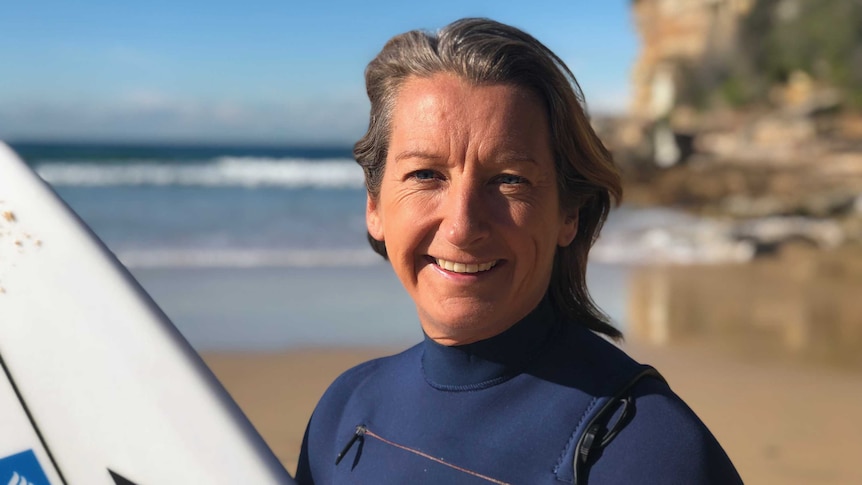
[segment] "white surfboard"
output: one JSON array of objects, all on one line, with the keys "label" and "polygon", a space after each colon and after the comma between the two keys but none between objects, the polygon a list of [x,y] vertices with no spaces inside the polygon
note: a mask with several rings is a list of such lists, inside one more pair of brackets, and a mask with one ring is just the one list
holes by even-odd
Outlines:
[{"label": "white surfboard", "polygon": [[276,484],[294,482],[193,349],[110,252],[43,181],[4,144],[0,142],[0,364],[0,485],[59,485]]}]

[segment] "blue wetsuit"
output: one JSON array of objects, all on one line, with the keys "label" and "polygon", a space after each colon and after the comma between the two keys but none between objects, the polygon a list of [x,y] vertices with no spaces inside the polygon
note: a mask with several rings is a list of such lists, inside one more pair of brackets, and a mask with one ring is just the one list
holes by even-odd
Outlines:
[{"label": "blue wetsuit", "polygon": [[[602,398],[613,394],[637,372],[639,365],[611,344],[582,327],[559,319],[546,301],[523,320],[497,337],[464,346],[446,347],[428,339],[402,353],[362,364],[341,375],[321,398],[306,431],[297,472],[298,483],[415,484],[505,483],[526,485],[572,483],[575,444],[587,418]],[[742,482],[724,451],[696,415],[660,380],[647,378],[633,387],[634,417],[591,463],[580,483],[599,484],[733,484]],[[338,466],[335,458],[356,436]]]}]

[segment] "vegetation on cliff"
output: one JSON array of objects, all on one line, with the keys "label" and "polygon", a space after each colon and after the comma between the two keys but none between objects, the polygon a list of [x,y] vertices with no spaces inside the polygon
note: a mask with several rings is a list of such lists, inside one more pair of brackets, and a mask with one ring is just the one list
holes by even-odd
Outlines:
[{"label": "vegetation on cliff", "polygon": [[771,94],[776,86],[785,86],[792,82],[794,76],[805,76],[822,89],[830,89],[837,94],[837,104],[856,110],[862,109],[862,0],[756,0],[750,12],[741,19],[735,48],[730,51],[712,52],[698,62],[682,63],[681,69],[683,76],[680,97],[682,103],[704,109],[720,104],[740,107],[761,104],[775,98]]}]

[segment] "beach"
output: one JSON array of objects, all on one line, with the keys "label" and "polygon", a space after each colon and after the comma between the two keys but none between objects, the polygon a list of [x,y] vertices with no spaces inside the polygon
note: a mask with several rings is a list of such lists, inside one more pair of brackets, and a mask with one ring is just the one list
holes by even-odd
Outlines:
[{"label": "beach", "polygon": [[[855,251],[827,253],[794,250],[778,257],[743,265],[633,267],[594,264],[589,271],[590,286],[599,303],[627,333],[623,348],[637,360],[654,365],[715,434],[748,484],[862,484],[862,472],[855,461],[862,455],[862,370],[859,365],[858,301],[853,298],[862,279],[852,263],[862,260]],[[385,262],[363,266],[326,268],[154,268],[133,270],[135,275],[198,350],[286,467],[294,472],[305,427],[315,404],[328,385],[342,372],[359,363],[403,350],[422,338],[411,301]]]},{"label": "beach", "polygon": [[[623,346],[633,357],[656,366],[668,380],[671,386],[695,411],[708,426],[726,450],[747,484],[862,484],[862,471],[858,466],[858,459],[862,454],[862,420],[857,418],[862,405],[862,375],[839,369],[792,365],[782,362],[731,360],[720,350],[705,344],[660,347],[632,342]],[[280,459],[292,473],[295,469],[304,429],[316,402],[333,379],[343,371],[363,361],[397,351],[391,348],[319,348],[276,352],[204,352],[205,360]]]},{"label": "beach", "polygon": [[[621,346],[636,360],[654,365],[717,437],[747,484],[862,484],[862,472],[856,464],[862,453],[862,368],[859,364],[858,316],[861,266],[858,247],[825,253],[797,248],[746,265],[658,266],[635,267],[592,265],[590,284],[602,307],[623,321],[627,339]],[[281,278],[282,289],[306,291],[282,300],[299,308],[313,308],[320,325],[335,325],[332,330],[351,336],[338,345],[296,346],[288,350],[220,351],[203,352],[205,359],[287,468],[294,471],[304,429],[317,400],[337,375],[360,362],[399,351],[418,339],[414,311],[385,264],[364,269],[301,273],[293,269]],[[339,317],[349,322],[372,321],[383,327],[376,329],[377,343],[339,328]],[[342,297],[327,305],[310,298],[314,291],[326,287]],[[350,318],[343,306],[353,308]],[[237,284],[249,287],[240,277]]]},{"label": "beach", "polygon": [[[305,426],[318,399],[337,375],[361,362],[407,348],[423,339],[413,303],[387,264],[367,246],[361,172],[346,149],[150,146],[35,145],[17,148],[120,259],[213,370],[287,468],[294,472]],[[721,218],[698,217],[672,208],[623,206],[612,213],[590,257],[586,280],[594,299],[628,338],[622,347],[639,361],[654,365],[716,435],[748,484],[860,484],[862,476],[857,460],[862,454],[862,348],[862,249],[857,244],[823,251],[797,240],[754,258],[752,243],[733,235],[734,227]]]}]

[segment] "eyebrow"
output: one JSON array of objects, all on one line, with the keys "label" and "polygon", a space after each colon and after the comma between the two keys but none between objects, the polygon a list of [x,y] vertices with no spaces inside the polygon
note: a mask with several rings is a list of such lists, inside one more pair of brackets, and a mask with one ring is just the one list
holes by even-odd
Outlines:
[{"label": "eyebrow", "polygon": [[397,162],[407,159],[415,158],[429,160],[436,160],[438,161],[444,159],[442,156],[429,152],[418,150],[408,150],[400,153],[394,157],[394,161]]},{"label": "eyebrow", "polygon": [[494,159],[501,162],[506,163],[511,163],[524,162],[529,163],[533,165],[538,165],[538,162],[533,158],[525,154],[517,152],[504,152],[497,155]]},{"label": "eyebrow", "polygon": [[[528,163],[534,165],[539,165],[536,160],[528,155],[516,152],[505,152],[491,158],[495,161],[503,163]],[[446,157],[433,153],[420,150],[408,150],[400,153],[394,157],[394,162],[399,162],[403,160],[413,158],[436,161],[442,160]]]}]

